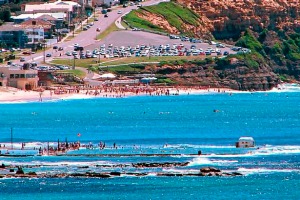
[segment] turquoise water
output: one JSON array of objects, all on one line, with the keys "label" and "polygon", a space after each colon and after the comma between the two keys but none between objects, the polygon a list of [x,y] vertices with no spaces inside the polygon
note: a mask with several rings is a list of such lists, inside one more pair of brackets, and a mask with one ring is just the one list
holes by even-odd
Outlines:
[{"label": "turquoise water", "polygon": [[[79,141],[83,144],[90,143],[94,145],[94,149],[88,150],[84,148],[67,154],[81,154],[81,156],[65,156],[55,157],[51,156],[17,157],[0,157],[0,163],[32,166],[24,169],[25,171],[46,172],[84,172],[88,170],[78,166],[88,166],[90,171],[101,172],[109,171],[154,172],[195,172],[204,166],[213,166],[226,171],[239,171],[245,176],[237,177],[158,177],[152,174],[145,177],[122,177],[106,179],[69,178],[65,179],[0,179],[0,199],[78,199],[78,197],[93,199],[239,199],[300,199],[300,162],[300,92],[283,92],[279,93],[256,93],[187,95],[163,97],[132,97],[116,99],[105,98],[101,99],[71,100],[61,100],[53,102],[40,102],[9,104],[0,104],[1,113],[0,118],[0,143],[10,142],[11,126],[13,130],[13,139],[15,143],[27,142],[33,145],[49,141],[53,146],[59,140],[72,142]],[[149,168],[138,169],[129,166],[125,169],[118,168],[98,167],[102,165],[129,164],[139,162],[189,162],[189,166],[183,167],[148,169]],[[150,157],[106,157],[84,156],[88,154],[109,154],[125,153],[130,154],[149,153],[172,154],[183,154],[178,156]],[[233,146],[240,136],[252,136],[260,148],[244,149],[237,149]],[[100,141],[105,142],[107,149],[99,150],[98,145]],[[204,155],[200,157],[193,155],[201,150]],[[118,149],[112,149],[113,143],[117,143]],[[217,108],[221,112],[214,112]]]}]

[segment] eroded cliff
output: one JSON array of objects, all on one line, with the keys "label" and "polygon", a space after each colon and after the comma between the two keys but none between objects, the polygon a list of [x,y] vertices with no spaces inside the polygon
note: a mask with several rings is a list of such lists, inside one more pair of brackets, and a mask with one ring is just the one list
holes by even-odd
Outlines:
[{"label": "eroded cliff", "polygon": [[290,29],[300,32],[300,0],[177,0],[179,4],[186,6],[201,16],[202,20],[205,21],[205,25],[211,30],[216,39],[238,38],[242,32],[249,28],[255,31],[259,32],[265,29],[272,30],[281,29],[285,30]]}]

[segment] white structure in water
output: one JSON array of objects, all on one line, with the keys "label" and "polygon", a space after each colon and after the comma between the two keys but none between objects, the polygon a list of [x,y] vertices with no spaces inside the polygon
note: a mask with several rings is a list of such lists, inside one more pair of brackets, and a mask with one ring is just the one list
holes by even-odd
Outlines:
[{"label": "white structure in water", "polygon": [[239,148],[246,148],[253,147],[255,146],[255,142],[253,138],[251,137],[240,137],[238,141],[236,143],[236,147]]}]

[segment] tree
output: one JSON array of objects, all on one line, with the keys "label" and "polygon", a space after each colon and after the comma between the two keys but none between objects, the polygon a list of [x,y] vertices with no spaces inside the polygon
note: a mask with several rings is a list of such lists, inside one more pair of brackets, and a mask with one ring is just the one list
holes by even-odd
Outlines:
[{"label": "tree", "polygon": [[11,17],[11,12],[9,7],[4,7],[0,9],[0,20],[3,20],[5,22],[9,22]]}]

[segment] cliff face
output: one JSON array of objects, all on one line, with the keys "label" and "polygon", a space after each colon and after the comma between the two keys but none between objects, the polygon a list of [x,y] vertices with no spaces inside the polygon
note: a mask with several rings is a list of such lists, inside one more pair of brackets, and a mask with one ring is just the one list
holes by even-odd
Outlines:
[{"label": "cliff face", "polygon": [[282,30],[291,29],[300,32],[300,0],[177,0],[177,2],[191,9],[201,16],[202,20],[206,22],[206,27],[209,27],[216,39],[237,38],[240,36],[241,32],[245,31],[246,28],[250,28],[255,31],[259,32],[264,29],[272,30],[279,29],[284,29]]},{"label": "cliff face", "polygon": [[237,90],[248,91],[263,91],[270,90],[275,87],[280,83],[280,80],[276,74],[272,72],[272,71],[268,65],[262,64],[256,69],[249,68],[243,61],[236,60],[224,67],[220,68],[214,63],[207,64],[201,65],[187,64],[171,66],[172,65],[166,65],[159,67],[158,66],[154,68],[152,67],[148,69],[148,71],[153,70],[157,74],[159,74],[174,81],[180,85],[198,86],[211,87],[224,87],[233,89]]}]

